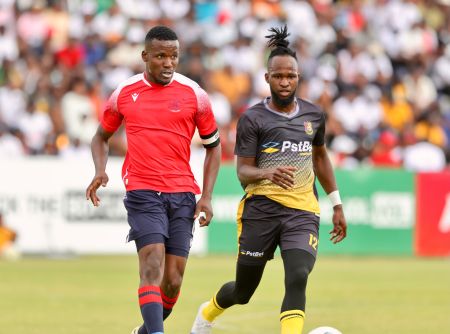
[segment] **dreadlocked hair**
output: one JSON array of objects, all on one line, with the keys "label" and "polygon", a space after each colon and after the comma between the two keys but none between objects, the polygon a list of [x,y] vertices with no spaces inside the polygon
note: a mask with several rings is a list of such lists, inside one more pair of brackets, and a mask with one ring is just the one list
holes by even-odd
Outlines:
[{"label": "dreadlocked hair", "polygon": [[273,33],[264,37],[269,39],[267,44],[271,51],[269,55],[268,60],[269,60],[275,56],[282,55],[288,55],[293,57],[297,60],[296,52],[289,48],[289,42],[287,38],[290,34],[287,30],[287,26],[277,28],[273,27],[268,30]]},{"label": "dreadlocked hair", "polygon": [[148,42],[154,39],[168,41],[178,40],[178,38],[175,32],[171,29],[165,26],[156,26],[149,30],[145,38],[145,42]]}]

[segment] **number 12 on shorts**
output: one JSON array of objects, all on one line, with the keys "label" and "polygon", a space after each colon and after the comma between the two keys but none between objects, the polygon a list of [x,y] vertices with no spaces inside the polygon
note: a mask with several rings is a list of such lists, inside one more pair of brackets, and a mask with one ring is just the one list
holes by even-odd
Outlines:
[{"label": "number 12 on shorts", "polygon": [[309,245],[315,250],[317,250],[318,240],[318,238],[314,235],[311,233],[308,235],[310,236],[309,241]]}]

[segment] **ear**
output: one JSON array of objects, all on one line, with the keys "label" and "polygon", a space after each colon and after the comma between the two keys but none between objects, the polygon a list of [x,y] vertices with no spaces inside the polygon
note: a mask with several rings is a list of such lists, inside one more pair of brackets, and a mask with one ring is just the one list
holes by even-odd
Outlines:
[{"label": "ear", "polygon": [[264,77],[265,75],[265,80],[268,84],[269,82],[269,74],[267,73],[265,73]]},{"label": "ear", "polygon": [[141,54],[142,59],[144,62],[148,62],[148,54],[144,49]]}]

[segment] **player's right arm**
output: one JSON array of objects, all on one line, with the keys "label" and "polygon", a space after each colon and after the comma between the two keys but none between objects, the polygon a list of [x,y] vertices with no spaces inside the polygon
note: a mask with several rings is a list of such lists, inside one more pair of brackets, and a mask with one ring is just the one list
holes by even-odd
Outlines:
[{"label": "player's right arm", "polygon": [[290,166],[280,166],[272,168],[261,168],[257,166],[257,161],[256,156],[258,151],[259,133],[260,131],[258,126],[251,117],[244,113],[240,118],[237,125],[236,137],[235,154],[237,157],[237,173],[240,181],[244,188],[248,185],[263,180],[269,180],[273,183],[285,189],[288,189],[294,186],[294,173],[297,168]]},{"label": "player's right arm", "polygon": [[93,179],[87,188],[86,193],[86,199],[89,200],[90,199],[94,206],[98,206],[100,202],[100,199],[97,194],[97,189],[101,186],[105,187],[109,179],[106,173],[106,167],[108,155],[108,141],[114,132],[109,132],[104,129],[100,124],[98,128],[92,139],[91,146],[92,155],[95,167],[95,175]]},{"label": "player's right arm", "polygon": [[122,88],[120,85],[111,95],[106,104],[101,123],[91,141],[91,150],[95,168],[95,176],[86,190],[86,200],[90,199],[94,206],[99,206],[100,202],[100,199],[97,195],[97,190],[101,184],[104,188],[109,180],[106,171],[106,166],[108,155],[108,141],[121,124],[123,120],[123,116],[119,111],[118,105],[117,101]]},{"label": "player's right arm", "polygon": [[280,166],[273,168],[261,168],[257,167],[256,161],[256,157],[245,157],[237,156],[237,171],[238,177],[242,185],[246,186],[249,184],[257,182],[265,179],[269,180],[273,183],[285,189],[293,188],[294,184],[294,173],[297,168],[290,166]]}]

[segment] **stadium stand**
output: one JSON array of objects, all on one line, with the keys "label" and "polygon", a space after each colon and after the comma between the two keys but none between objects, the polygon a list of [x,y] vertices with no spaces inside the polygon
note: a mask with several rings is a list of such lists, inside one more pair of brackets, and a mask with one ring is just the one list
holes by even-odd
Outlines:
[{"label": "stadium stand", "polygon": [[[247,106],[269,94],[263,75],[265,56],[264,34],[269,26],[287,23],[301,64],[302,83],[299,95],[320,105],[327,115],[327,142],[337,167],[350,168],[365,165],[423,171],[448,169],[450,165],[450,0],[365,0],[343,1],[319,0],[300,1],[234,0],[203,1],[175,0],[97,0],[0,0],[0,157],[31,155],[57,155],[63,158],[89,155],[89,142],[101,114],[105,99],[119,82],[144,68],[139,56],[147,29],[157,24],[169,25],[176,31],[184,48],[178,71],[199,82],[210,95],[221,133],[224,162],[232,162],[236,121]],[[112,154],[123,155],[126,149],[123,133],[119,133],[112,144]],[[430,163],[413,163],[419,156]]]}]

